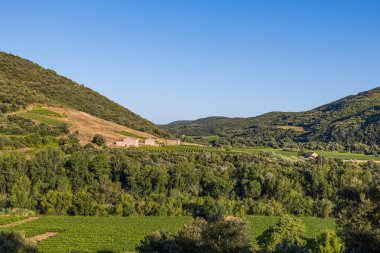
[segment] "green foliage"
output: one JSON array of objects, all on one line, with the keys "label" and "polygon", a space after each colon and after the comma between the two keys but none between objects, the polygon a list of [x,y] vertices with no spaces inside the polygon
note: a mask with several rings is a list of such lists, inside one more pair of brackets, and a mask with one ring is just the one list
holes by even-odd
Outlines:
[{"label": "green foliage", "polygon": [[20,216],[15,216],[11,215],[13,216],[8,215],[4,216],[0,215],[0,225],[3,225],[11,223],[22,220],[23,219],[25,218]]},{"label": "green foliage", "polygon": [[225,207],[212,198],[210,197],[206,197],[203,203],[195,207],[193,213],[193,217],[200,217],[206,220],[211,222],[216,221],[223,219],[226,214],[226,212]]},{"label": "green foliage", "polygon": [[279,221],[273,226],[266,230],[262,235],[258,237],[258,242],[261,247],[266,251],[271,252],[273,251],[278,252],[306,252],[305,248],[307,243],[305,236],[305,225],[299,220],[290,216],[286,215],[281,217]]},{"label": "green foliage", "polygon": [[[236,252],[245,253],[252,252],[251,246],[251,242],[248,237],[246,227],[246,222],[241,219],[230,217],[227,219],[209,223],[202,229],[201,236],[201,245],[200,251],[192,251],[195,252],[206,252],[213,253],[211,252],[229,253]],[[190,234],[194,230],[191,226],[185,228],[185,233]],[[195,225],[195,229],[198,227]]]},{"label": "green foliage", "polygon": [[31,183],[28,177],[26,176],[21,176],[21,177],[17,179],[14,185],[12,186],[11,191],[10,201],[13,208],[23,208],[27,209],[32,207],[32,205],[30,195]]},{"label": "green foliage", "polygon": [[57,145],[57,137],[60,136],[65,135],[69,132],[66,123],[58,126],[53,126],[45,124],[35,124],[32,120],[21,117],[14,115],[8,115],[6,116],[0,116],[0,150],[8,148],[13,149],[13,148],[36,147],[52,145]]},{"label": "green foliage", "polygon": [[202,219],[197,218],[185,226],[184,230],[174,235],[171,235],[163,231],[153,233],[146,236],[142,242],[142,245],[138,248],[139,252],[148,253],[152,252],[161,253],[171,252],[174,253],[195,253],[199,252],[210,253],[230,253],[234,252],[239,253],[252,252],[250,241],[246,233],[246,223],[242,220],[235,218],[223,219],[213,222],[208,222]]},{"label": "green foliage", "polygon": [[[380,164],[372,163],[355,164],[336,160],[324,160],[322,164],[314,160],[303,161],[282,158],[277,156],[222,152],[210,153],[148,152],[137,150],[103,149],[85,149],[80,146],[74,134],[60,140],[60,148],[50,148],[27,154],[17,153],[0,154],[0,208],[18,207],[31,208],[36,211],[53,214],[120,215],[191,215],[200,216],[210,220],[217,219],[225,214],[242,215],[276,215],[289,214],[326,217],[333,217],[337,215],[337,200],[341,191],[350,186],[353,178],[359,182],[371,183],[379,175],[377,170],[368,168],[378,168]],[[65,203],[56,202],[64,199]]]},{"label": "green foliage", "polygon": [[174,122],[163,127],[173,134],[180,136],[186,135],[183,140],[216,146],[261,146],[279,148],[298,148],[302,145],[304,149],[318,150],[353,151],[363,153],[379,153],[380,139],[379,135],[380,129],[380,87],[360,93],[355,96],[350,96],[309,111],[297,113],[274,112],[251,118],[236,118],[212,117],[191,121]]},{"label": "green foliage", "polygon": [[340,229],[340,234],[343,238],[349,252],[380,252],[380,226],[379,222],[380,212],[380,194],[379,179],[377,176],[375,180],[368,178],[369,180],[365,183],[361,181],[353,180],[350,186],[341,191],[340,196],[340,202],[339,207],[341,208],[338,222]]},{"label": "green foliage", "polygon": [[[38,220],[13,227],[1,229],[7,231],[25,231],[28,237],[49,232],[58,232],[58,236],[56,236],[38,243],[38,247],[41,252],[57,253],[70,252],[73,250],[95,252],[102,250],[106,250],[119,253],[135,251],[135,247],[139,245],[144,236],[158,230],[165,230],[169,236],[177,232],[183,228],[185,224],[191,221],[191,217],[187,216],[173,216],[169,217],[165,216],[155,217],[151,216],[115,217],[94,217],[72,216],[41,216]],[[252,241],[266,230],[277,222],[280,217],[246,216],[248,238]],[[309,217],[300,217],[306,226],[306,231],[305,236],[311,238],[315,237],[325,230],[335,230],[335,223],[334,219],[324,219]],[[78,194],[82,199],[83,193]],[[91,211],[91,205],[84,205],[89,207]],[[75,194],[72,201],[75,202]],[[87,215],[82,212],[81,215]]]},{"label": "green foliage", "polygon": [[[172,151],[184,153],[200,153],[204,152],[213,153],[243,153],[254,154],[271,155],[276,154],[289,157],[303,157],[303,153],[301,154],[296,150],[287,150],[276,148],[254,147],[249,147],[243,148],[237,147],[223,148],[204,146],[188,146],[184,145],[172,146],[165,146],[153,147],[155,146],[143,146],[139,147],[140,150],[144,150],[152,152],[163,152]],[[318,150],[318,154],[323,156],[325,158],[334,158],[348,160],[379,160],[379,157],[375,155],[368,155],[356,153]]]},{"label": "green foliage", "polygon": [[33,243],[29,242],[22,233],[16,232],[0,232],[0,252],[8,253],[36,253],[37,251]]},{"label": "green foliage", "polygon": [[86,252],[112,252],[116,253],[133,252],[145,235],[154,231],[162,229],[172,233],[179,231],[192,218],[188,217],[96,217],[74,216],[42,216],[37,220],[13,227],[7,228],[1,228],[1,230],[10,231],[25,231],[27,237],[29,237],[49,232],[56,232],[59,234],[47,240],[40,241],[37,245],[40,252],[57,253]]},{"label": "green foliage", "polygon": [[106,140],[104,136],[99,134],[97,134],[93,137],[92,142],[93,143],[97,145],[100,146],[106,143]]},{"label": "green foliage", "polygon": [[62,192],[50,190],[47,193],[43,198],[41,202],[41,205],[42,213],[47,214],[58,214],[63,215],[68,214],[68,211],[72,204],[72,194],[68,192]]},{"label": "green foliage", "polygon": [[317,236],[315,243],[316,245],[314,251],[313,249],[313,253],[342,253],[346,250],[345,249],[344,245],[341,239],[333,232],[329,231],[326,231]]},{"label": "green foliage", "polygon": [[69,79],[59,75],[51,70],[45,69],[40,66],[29,61],[13,55],[0,52],[0,110],[3,112],[15,111],[24,108],[28,105],[34,103],[53,103],[71,107],[88,113],[100,118],[133,128],[137,130],[145,131],[159,135],[166,135],[163,131],[152,123],[94,91],[81,85],[76,83]]},{"label": "green foliage", "polygon": [[18,116],[28,119],[34,120],[41,123],[45,123],[45,124],[58,127],[59,126],[65,124],[65,123],[61,121],[54,118],[47,117],[38,113],[35,113],[31,111],[30,111],[23,113],[19,113]]},{"label": "green foliage", "polygon": [[50,110],[45,108],[37,107],[29,111],[30,112],[36,114],[38,114],[46,116],[56,117],[61,118],[65,116],[61,114]]}]

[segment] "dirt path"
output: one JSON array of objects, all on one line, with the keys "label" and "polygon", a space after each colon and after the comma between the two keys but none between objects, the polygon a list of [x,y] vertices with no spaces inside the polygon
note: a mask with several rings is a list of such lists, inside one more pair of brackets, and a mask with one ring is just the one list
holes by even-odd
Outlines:
[{"label": "dirt path", "polygon": [[27,222],[39,219],[39,217],[31,217],[27,218],[23,220],[18,221],[11,223],[3,225],[0,226],[0,228],[14,227],[15,226],[23,224]]},{"label": "dirt path", "polygon": [[40,241],[48,239],[58,234],[57,232],[46,232],[46,233],[38,235],[28,238],[30,240],[36,243],[40,242]]}]

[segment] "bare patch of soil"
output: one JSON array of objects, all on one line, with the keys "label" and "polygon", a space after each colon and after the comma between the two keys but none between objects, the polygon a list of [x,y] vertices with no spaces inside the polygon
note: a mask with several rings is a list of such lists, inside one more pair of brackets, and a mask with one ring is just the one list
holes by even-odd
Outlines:
[{"label": "bare patch of soil", "polygon": [[78,131],[81,144],[85,144],[91,142],[94,135],[99,134],[103,135],[106,139],[108,145],[112,145],[114,142],[122,140],[126,136],[116,133],[116,131],[126,131],[146,138],[150,138],[155,137],[153,135],[135,130],[118,124],[95,117],[87,113],[68,108],[64,108],[51,106],[47,106],[46,108],[50,110],[64,115],[64,117],[58,119],[69,124],[71,131]]},{"label": "bare patch of soil", "polygon": [[58,234],[57,232],[46,232],[46,233],[38,235],[28,238],[29,240],[35,242],[33,243],[37,243],[43,240],[49,239],[50,238]]}]

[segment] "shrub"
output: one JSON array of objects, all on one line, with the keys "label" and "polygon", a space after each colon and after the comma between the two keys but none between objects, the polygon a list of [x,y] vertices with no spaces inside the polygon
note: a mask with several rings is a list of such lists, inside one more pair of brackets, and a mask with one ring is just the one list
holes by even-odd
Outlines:
[{"label": "shrub", "polygon": [[222,219],[226,213],[224,206],[223,206],[216,200],[210,197],[206,197],[202,205],[197,205],[193,211],[193,217],[196,218],[196,217],[200,217],[208,221],[216,221]]},{"label": "shrub", "polygon": [[277,223],[266,230],[263,234],[258,237],[258,244],[262,247],[264,251],[271,252],[293,252],[291,253],[300,252],[304,252],[307,242],[305,236],[305,227],[303,223],[298,219],[292,217],[288,215],[282,216]]},{"label": "shrub", "polygon": [[100,146],[106,143],[106,140],[104,136],[99,134],[97,134],[93,137],[92,142],[93,143],[97,145]]},{"label": "shrub", "polygon": [[170,235],[167,233],[162,231],[153,233],[145,237],[140,247],[138,248],[139,252],[148,253],[168,253],[166,252],[175,253],[248,253],[252,252],[250,241],[246,233],[246,223],[240,219],[231,217],[226,219],[220,220],[213,222],[208,222],[201,218],[197,218],[185,226],[184,230],[174,235]]},{"label": "shrub", "polygon": [[343,253],[345,249],[344,245],[341,239],[333,232],[329,231],[326,231],[318,235],[315,241],[316,243],[315,247],[313,251],[315,253]]},{"label": "shrub", "polygon": [[37,251],[34,244],[30,241],[25,238],[24,234],[17,232],[0,232],[0,252],[9,253],[36,253]]}]

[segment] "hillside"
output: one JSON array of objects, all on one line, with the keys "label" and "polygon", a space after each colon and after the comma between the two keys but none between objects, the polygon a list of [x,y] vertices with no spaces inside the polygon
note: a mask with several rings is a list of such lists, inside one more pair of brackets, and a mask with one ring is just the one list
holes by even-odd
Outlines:
[{"label": "hillside", "polygon": [[209,117],[196,120],[192,121],[176,121],[166,125],[161,126],[167,129],[174,134],[186,135],[190,135],[194,136],[199,135],[221,135],[227,131],[233,131],[237,129],[243,129],[248,128],[256,124],[270,123],[285,113],[281,112],[271,112],[256,117],[244,118],[213,117]]},{"label": "hillside", "polygon": [[69,108],[52,106],[38,107],[34,108],[30,107],[25,111],[14,113],[13,115],[33,120],[36,124],[45,123],[51,126],[58,126],[66,123],[71,133],[72,132],[78,132],[78,140],[84,145],[92,141],[92,139],[96,134],[100,134],[105,137],[106,143],[107,145],[112,146],[115,142],[121,140],[126,136],[120,133],[127,133],[141,139],[149,138],[154,136],[148,133],[142,132],[96,117],[84,112]]},{"label": "hillside", "polygon": [[198,137],[208,135],[218,135],[220,144],[237,145],[235,144],[246,145],[283,146],[293,142],[298,143],[307,143],[315,145],[336,145],[338,149],[355,149],[362,145],[367,146],[363,148],[377,149],[380,144],[380,87],[374,89],[350,96],[341,99],[314,109],[309,111],[294,113],[288,113],[274,112],[265,114],[257,117],[243,118],[212,117],[191,121],[184,121],[174,122],[163,127],[174,134],[192,136]]},{"label": "hillside", "polygon": [[30,104],[34,103],[45,104],[60,105],[82,111],[105,120],[113,122],[137,130],[159,135],[165,135],[164,131],[152,123],[127,109],[94,91],[67,78],[59,75],[55,72],[44,68],[32,62],[10,54],[0,52],[0,112],[3,113],[24,109]]}]

